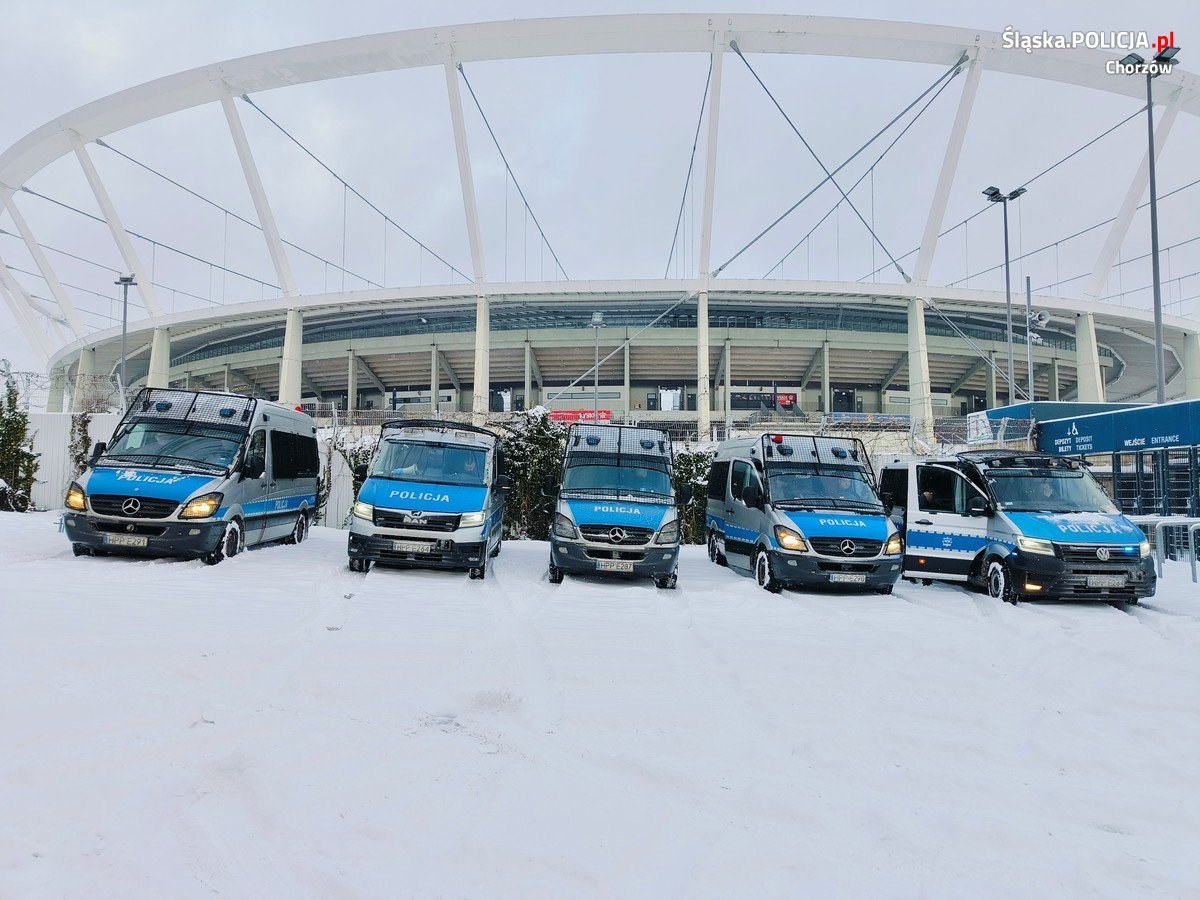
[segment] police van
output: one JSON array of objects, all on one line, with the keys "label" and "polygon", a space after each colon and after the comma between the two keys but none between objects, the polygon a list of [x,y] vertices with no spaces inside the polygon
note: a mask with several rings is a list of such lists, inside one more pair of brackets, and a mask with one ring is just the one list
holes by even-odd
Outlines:
[{"label": "police van", "polygon": [[766,590],[777,594],[785,585],[863,588],[890,595],[901,572],[902,540],[876,493],[874,472],[861,440],[778,433],[724,441],[719,445],[709,470],[706,527],[709,559],[751,576]]},{"label": "police van", "polygon": [[414,419],[385,422],[372,462],[356,472],[363,482],[353,506],[348,539],[349,569],[368,572],[373,563],[467,570],[473,580],[486,577],[489,559],[500,553],[505,503],[511,480],[503,473],[503,456],[493,432],[467,424],[431,419]]},{"label": "police van", "polygon": [[1046,598],[1131,602],[1154,595],[1157,582],[1145,533],[1120,513],[1082,462],[1044,453],[985,450],[962,453],[954,458],[930,458],[889,463],[881,471],[881,495],[905,533],[904,577],[929,583],[935,580],[967,583],[1005,601]]},{"label": "police van", "polygon": [[[548,574],[550,583],[562,583],[565,573],[650,576],[658,588],[672,589],[676,586],[680,533],[673,478],[672,444],[666,431],[638,426],[575,424],[568,431],[560,478],[547,477],[546,493],[557,491]],[[678,500],[685,504],[690,494],[684,489]]]},{"label": "police van", "polygon": [[192,557],[214,565],[251,545],[278,540],[299,544],[306,537],[315,511],[319,464],[315,425],[309,415],[285,405],[236,394],[143,388],[133,400],[108,443],[97,443],[87,470],[70,485],[65,500],[64,526],[76,556],[107,554]]}]

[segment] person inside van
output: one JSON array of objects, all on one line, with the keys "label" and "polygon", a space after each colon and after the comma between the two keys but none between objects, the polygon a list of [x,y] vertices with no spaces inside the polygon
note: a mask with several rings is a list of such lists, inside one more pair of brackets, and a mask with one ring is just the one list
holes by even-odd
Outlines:
[{"label": "person inside van", "polygon": [[471,450],[456,451],[449,455],[449,467],[447,473],[447,477],[461,483],[475,485],[481,484],[483,476],[481,471],[478,452]]}]

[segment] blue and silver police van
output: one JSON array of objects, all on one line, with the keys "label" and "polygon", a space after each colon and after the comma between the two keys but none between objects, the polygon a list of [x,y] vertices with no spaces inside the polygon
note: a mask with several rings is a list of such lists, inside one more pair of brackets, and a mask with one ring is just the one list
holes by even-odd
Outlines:
[{"label": "blue and silver police van", "polygon": [[494,432],[467,424],[443,420],[413,419],[385,422],[372,462],[356,473],[364,479],[351,513],[348,541],[349,569],[368,572],[373,563],[466,570],[474,580],[486,577],[489,559],[500,553],[506,499],[511,480],[503,473],[503,457]]},{"label": "blue and silver police van", "polygon": [[902,539],[877,495],[873,470],[865,449],[858,439],[774,433],[724,441],[719,445],[709,470],[706,527],[709,559],[752,577],[767,591],[778,594],[785,586],[860,588],[890,595],[901,571]]},{"label": "blue and silver police van", "polygon": [[[568,431],[560,478],[547,477],[547,493],[557,491],[548,576],[551,583],[561,583],[567,573],[651,577],[658,588],[673,589],[676,585],[680,535],[676,493],[673,486],[673,457],[670,436],[663,430],[636,426],[592,424],[574,424]],[[677,499],[686,504],[686,491]]]},{"label": "blue and silver police van", "polygon": [[881,494],[905,532],[904,577],[929,583],[936,580],[967,583],[1012,604],[1022,599],[1067,599],[1130,602],[1155,594],[1156,578],[1148,542],[1140,528],[1121,514],[1081,461],[1045,453],[1004,450],[979,450],[959,454],[953,458],[929,458],[892,462],[881,469]]},{"label": "blue and silver police van", "polygon": [[315,510],[319,464],[315,425],[306,413],[285,405],[236,394],[145,388],[134,398],[108,443],[97,443],[87,470],[70,485],[65,498],[64,526],[76,556],[111,554],[199,558],[212,565],[256,543],[279,540],[297,544],[305,539]]}]

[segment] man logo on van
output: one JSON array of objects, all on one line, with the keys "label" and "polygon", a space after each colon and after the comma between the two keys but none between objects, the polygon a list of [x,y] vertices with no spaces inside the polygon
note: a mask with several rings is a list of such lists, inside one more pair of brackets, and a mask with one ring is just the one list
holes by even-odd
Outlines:
[{"label": "man logo on van", "polygon": [[410,512],[404,512],[402,515],[403,521],[407,524],[422,525],[426,524],[427,519],[424,513],[420,511],[414,511]]}]

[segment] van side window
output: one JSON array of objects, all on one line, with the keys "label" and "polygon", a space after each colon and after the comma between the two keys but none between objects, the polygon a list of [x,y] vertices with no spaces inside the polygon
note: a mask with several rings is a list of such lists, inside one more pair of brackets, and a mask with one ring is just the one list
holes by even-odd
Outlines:
[{"label": "van side window", "polygon": [[733,462],[730,486],[731,494],[734,499],[741,501],[745,487],[759,481],[752,467],[746,462],[738,460]]},{"label": "van side window", "polygon": [[880,496],[885,502],[889,502],[895,507],[903,508],[907,506],[908,498],[908,468],[885,469],[882,473],[880,480]]},{"label": "van side window", "polygon": [[729,461],[713,462],[708,473],[707,494],[709,499],[721,501],[725,500],[725,493],[730,467]]},{"label": "van side window", "polygon": [[965,514],[965,501],[962,509],[955,508],[960,504],[955,502],[963,497],[959,483],[963,480],[954,470],[935,466],[917,466],[918,500],[920,511]]},{"label": "van side window", "polygon": [[272,430],[270,437],[273,465],[273,474],[276,479],[289,479],[315,477],[319,476],[319,459],[316,441],[313,437]]},{"label": "van side window", "polygon": [[266,452],[266,430],[258,430],[252,434],[245,458],[246,468],[253,469],[257,463],[260,468],[265,470]]}]

